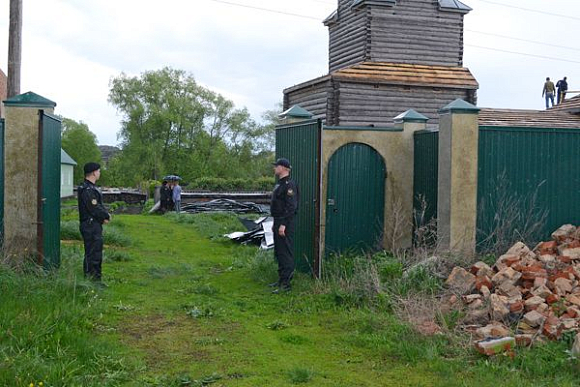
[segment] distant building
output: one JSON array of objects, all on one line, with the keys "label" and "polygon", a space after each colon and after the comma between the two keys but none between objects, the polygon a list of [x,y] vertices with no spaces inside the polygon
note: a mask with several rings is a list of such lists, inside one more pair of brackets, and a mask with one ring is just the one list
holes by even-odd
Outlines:
[{"label": "distant building", "polygon": [[110,159],[112,158],[121,151],[121,149],[115,146],[103,145],[99,145],[98,147],[101,153],[101,158],[103,162],[103,164],[107,165]]},{"label": "distant building", "polygon": [[74,168],[77,164],[61,147],[61,179],[60,198],[68,197],[73,195],[73,191],[74,183],[73,185]]},{"label": "distant building", "polygon": [[4,114],[2,101],[6,100],[7,98],[7,77],[4,72],[0,69],[0,117],[4,117]]}]

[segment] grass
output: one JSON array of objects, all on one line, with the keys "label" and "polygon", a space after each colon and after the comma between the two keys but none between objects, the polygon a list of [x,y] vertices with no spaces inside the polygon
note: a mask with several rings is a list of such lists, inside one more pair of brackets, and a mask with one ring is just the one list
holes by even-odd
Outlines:
[{"label": "grass", "polygon": [[[276,279],[275,266],[271,252],[257,252],[256,248],[236,245],[220,236],[241,227],[235,216],[219,214],[161,216],[117,216],[112,224],[130,243],[124,246],[106,246],[103,275],[110,288],[100,291],[81,279],[82,246],[75,239],[63,243],[63,266],[58,272],[48,275],[34,271],[17,274],[4,268],[0,273],[0,385],[20,387],[43,381],[44,386],[247,386],[456,386],[575,386],[580,375],[578,362],[567,358],[568,343],[549,343],[531,350],[517,349],[515,359],[507,357],[486,358],[476,354],[461,335],[420,336],[391,312],[391,295],[414,291],[435,292],[441,284],[424,271],[407,276],[399,262],[386,255],[370,258],[376,265],[368,267],[369,257],[360,257],[335,263],[337,275],[320,282],[298,273],[291,294],[272,295],[265,284]],[[364,273],[376,275],[381,279],[379,292],[369,293],[364,280],[352,281],[353,276],[364,279]]]}]

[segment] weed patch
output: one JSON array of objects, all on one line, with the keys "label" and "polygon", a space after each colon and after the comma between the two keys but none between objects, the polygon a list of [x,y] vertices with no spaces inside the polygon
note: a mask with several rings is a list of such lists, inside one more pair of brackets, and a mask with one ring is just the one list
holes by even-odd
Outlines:
[{"label": "weed patch", "polygon": [[287,372],[289,380],[293,384],[301,384],[310,382],[314,378],[314,373],[311,369],[300,367],[295,367]]}]

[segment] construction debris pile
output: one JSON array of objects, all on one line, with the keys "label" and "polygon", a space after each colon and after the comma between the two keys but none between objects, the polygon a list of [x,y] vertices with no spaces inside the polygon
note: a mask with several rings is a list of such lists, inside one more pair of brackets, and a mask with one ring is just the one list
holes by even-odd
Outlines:
[{"label": "construction debris pile", "polygon": [[269,217],[262,217],[254,221],[241,218],[239,218],[240,222],[249,230],[246,232],[234,232],[223,236],[226,237],[234,241],[245,245],[250,244],[259,245],[261,249],[270,249],[274,247],[274,238],[272,229],[273,225],[273,218]]},{"label": "construction debris pile", "polygon": [[532,251],[522,242],[516,244],[497,260],[493,268],[482,262],[475,263],[469,271],[456,266],[446,281],[447,286],[461,297],[453,296],[450,302],[465,309],[467,313],[465,329],[473,334],[478,341],[474,344],[480,352],[490,355],[511,349],[515,345],[525,346],[530,345],[535,341],[547,339],[558,340],[566,332],[577,332],[580,327],[580,227],[565,224],[552,234],[552,240],[538,244]]},{"label": "construction debris pile", "polygon": [[267,212],[267,207],[250,202],[241,202],[229,199],[215,199],[213,200],[204,202],[203,201],[185,204],[181,205],[181,211],[184,212],[193,214],[203,212],[216,212],[214,211],[232,212],[240,214],[255,213],[263,213]]}]

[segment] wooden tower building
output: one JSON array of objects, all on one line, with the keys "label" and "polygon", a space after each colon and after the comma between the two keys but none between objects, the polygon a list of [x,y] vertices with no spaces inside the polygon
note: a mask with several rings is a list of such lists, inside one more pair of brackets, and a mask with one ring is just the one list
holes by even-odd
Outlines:
[{"label": "wooden tower building", "polygon": [[329,74],[297,85],[284,90],[284,110],[297,104],[332,126],[389,126],[393,124],[393,117],[412,108],[427,116],[430,124],[438,124],[438,109],[459,98],[476,105],[478,84],[469,70],[463,66],[463,42],[464,16],[472,9],[458,0],[338,0],[338,8],[323,22],[329,29]]}]

